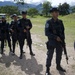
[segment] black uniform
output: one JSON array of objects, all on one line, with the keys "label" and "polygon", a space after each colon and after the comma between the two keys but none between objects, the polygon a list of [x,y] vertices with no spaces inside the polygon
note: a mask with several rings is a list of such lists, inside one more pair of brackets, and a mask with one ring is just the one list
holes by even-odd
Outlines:
[{"label": "black uniform", "polygon": [[7,21],[3,22],[2,20],[1,27],[1,53],[3,54],[4,42],[5,39],[6,41],[7,39],[10,50],[11,52],[11,41],[9,33],[9,23],[5,22]]},{"label": "black uniform", "polygon": [[[15,53],[15,47],[16,43],[18,40],[18,21],[12,21],[10,27],[10,31],[12,36],[12,41],[13,49],[13,53]],[[12,33],[11,31],[12,29],[13,31]]]},{"label": "black uniform", "polygon": [[58,38],[56,37],[60,37],[62,41],[65,40],[64,30],[64,26],[62,21],[58,19],[57,21],[54,21],[53,17],[52,19],[48,20],[46,23],[45,31],[45,35],[48,37],[47,48],[48,49],[47,56],[46,67],[50,68],[49,67],[51,66],[51,62],[53,57],[54,49],[56,49],[56,62],[57,66],[60,66],[62,55],[62,50],[63,52],[62,47],[62,45],[60,41],[59,43],[56,39]]},{"label": "black uniform", "polygon": [[[22,56],[24,43],[25,39],[27,40],[27,44],[28,44],[30,50],[30,54],[33,54],[32,49],[32,45],[31,47],[32,43],[32,42],[30,30],[32,27],[32,24],[30,20],[29,19],[25,19],[23,18],[19,20],[19,26],[18,24],[19,32],[19,38],[20,50],[21,55],[19,56]],[[27,29],[27,26],[31,27],[30,28],[30,29]],[[24,28],[26,31],[27,32],[24,32]]]}]

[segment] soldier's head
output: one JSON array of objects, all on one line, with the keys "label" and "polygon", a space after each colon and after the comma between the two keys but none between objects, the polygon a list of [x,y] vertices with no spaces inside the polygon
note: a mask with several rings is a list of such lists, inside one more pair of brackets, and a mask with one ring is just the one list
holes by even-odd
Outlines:
[{"label": "soldier's head", "polygon": [[51,13],[53,18],[58,18],[59,14],[59,12],[58,8],[55,7],[51,9],[50,12]]},{"label": "soldier's head", "polygon": [[26,18],[27,14],[27,11],[22,11],[22,17],[25,18]]},{"label": "soldier's head", "polygon": [[2,21],[5,22],[6,21],[6,17],[4,16],[2,16]]},{"label": "soldier's head", "polygon": [[11,17],[12,19],[17,20],[18,18],[17,14],[13,14]]}]

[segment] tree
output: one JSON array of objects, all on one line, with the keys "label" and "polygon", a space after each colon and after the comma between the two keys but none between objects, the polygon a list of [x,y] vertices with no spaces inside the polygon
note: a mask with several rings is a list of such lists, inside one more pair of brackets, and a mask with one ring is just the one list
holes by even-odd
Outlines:
[{"label": "tree", "polygon": [[69,11],[70,5],[66,3],[65,3],[63,4],[59,4],[58,8],[60,11],[60,15],[67,15],[71,12]]},{"label": "tree", "polygon": [[43,3],[43,11],[42,11],[44,15],[48,16],[49,10],[50,12],[51,4],[49,1],[47,1]]},{"label": "tree", "polygon": [[9,15],[15,14],[19,14],[19,11],[17,7],[13,6],[4,6],[0,7],[0,13],[5,13]]},{"label": "tree", "polygon": [[37,14],[38,16],[38,10],[35,8],[31,8],[29,9],[28,10],[28,15],[32,17],[36,16]]}]

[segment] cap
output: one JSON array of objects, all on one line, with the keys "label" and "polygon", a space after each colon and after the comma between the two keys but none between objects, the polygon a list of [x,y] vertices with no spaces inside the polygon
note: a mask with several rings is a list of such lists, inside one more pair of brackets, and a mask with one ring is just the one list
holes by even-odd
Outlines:
[{"label": "cap", "polygon": [[13,17],[17,17],[17,14],[14,14],[10,16],[13,20]]},{"label": "cap", "polygon": [[17,17],[17,14],[13,14],[12,17]]},{"label": "cap", "polygon": [[27,11],[22,11],[22,14],[27,14]]},{"label": "cap", "polygon": [[55,11],[55,12],[59,12],[58,8],[56,7],[52,8],[50,10],[51,13]]},{"label": "cap", "polygon": [[2,19],[6,19],[6,17],[4,16],[2,16]]}]

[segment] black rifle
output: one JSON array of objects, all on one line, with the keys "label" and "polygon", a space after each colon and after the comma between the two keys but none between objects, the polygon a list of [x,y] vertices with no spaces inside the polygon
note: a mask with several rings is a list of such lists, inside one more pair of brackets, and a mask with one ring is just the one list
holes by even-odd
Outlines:
[{"label": "black rifle", "polygon": [[68,57],[67,53],[66,46],[65,42],[62,42],[62,45],[64,53],[66,57],[66,61],[68,65]]},{"label": "black rifle", "polygon": [[[29,29],[27,29],[27,27],[28,25],[26,26],[26,35],[27,35],[27,45],[29,45],[29,42],[30,42],[30,44],[32,44],[31,34],[30,34],[30,30]],[[29,41],[29,42],[28,41]]]}]

